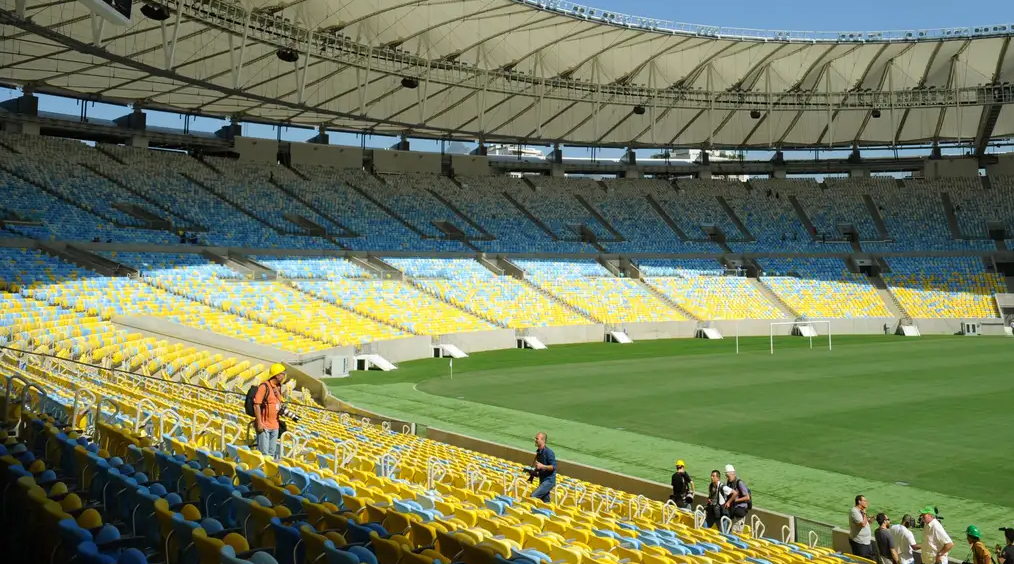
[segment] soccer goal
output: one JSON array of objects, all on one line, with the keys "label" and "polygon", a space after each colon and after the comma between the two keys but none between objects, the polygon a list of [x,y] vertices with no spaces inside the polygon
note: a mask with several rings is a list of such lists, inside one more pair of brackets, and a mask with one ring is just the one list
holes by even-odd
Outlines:
[{"label": "soccer goal", "polygon": [[832,350],[831,322],[826,320],[818,321],[808,320],[806,321],[780,322],[771,322],[769,332],[770,354],[774,354],[775,349],[774,346],[775,328],[778,326],[792,326],[791,335],[807,337],[809,340],[809,345],[812,350],[814,344],[814,337],[819,338],[819,334],[815,325],[826,328],[827,342],[827,346],[828,350]]}]

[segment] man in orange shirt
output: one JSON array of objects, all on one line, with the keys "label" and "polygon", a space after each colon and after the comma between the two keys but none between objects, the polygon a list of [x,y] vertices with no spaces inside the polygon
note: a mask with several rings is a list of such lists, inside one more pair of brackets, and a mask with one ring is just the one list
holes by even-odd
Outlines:
[{"label": "man in orange shirt", "polygon": [[259,385],[253,402],[254,418],[258,449],[261,453],[274,458],[278,458],[279,411],[282,404],[281,388],[286,378],[285,367],[277,362],[270,367],[267,380]]}]

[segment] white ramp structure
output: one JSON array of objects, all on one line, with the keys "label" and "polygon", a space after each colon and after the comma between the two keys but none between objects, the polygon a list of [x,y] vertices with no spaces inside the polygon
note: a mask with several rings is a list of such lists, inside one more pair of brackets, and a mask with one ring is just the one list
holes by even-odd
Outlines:
[{"label": "white ramp structure", "polygon": [[456,358],[467,358],[468,354],[455,345],[449,344],[440,344],[438,345],[434,345],[434,357],[441,358],[445,357]]},{"label": "white ramp structure", "polygon": [[609,331],[607,334],[607,342],[612,342],[620,344],[628,344],[633,342],[631,338],[625,332],[621,331]]},{"label": "white ramp structure", "polygon": [[357,370],[370,370],[375,368],[384,371],[392,371],[397,369],[397,366],[381,356],[377,354],[363,354],[355,356],[356,366]]},{"label": "white ramp structure", "polygon": [[532,336],[525,336],[518,338],[518,348],[537,350],[544,350],[548,348],[539,338]]}]

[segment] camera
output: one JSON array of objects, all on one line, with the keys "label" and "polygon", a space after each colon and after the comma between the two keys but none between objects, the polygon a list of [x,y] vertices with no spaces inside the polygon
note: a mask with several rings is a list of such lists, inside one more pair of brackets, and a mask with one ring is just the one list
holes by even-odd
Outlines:
[{"label": "camera", "polygon": [[523,467],[522,469],[528,476],[528,482],[533,482],[538,475],[538,470],[533,467]]},{"label": "camera", "polygon": [[295,423],[299,423],[301,419],[299,415],[288,409],[286,405],[283,403],[279,410],[278,415],[281,418],[285,418]]},{"label": "camera", "polygon": [[[925,524],[924,522],[923,515],[920,515],[916,524],[914,528],[920,528],[918,529],[924,528]],[[940,515],[939,509],[935,506],[933,507],[934,515],[937,520],[942,520],[944,519],[942,515]]]}]

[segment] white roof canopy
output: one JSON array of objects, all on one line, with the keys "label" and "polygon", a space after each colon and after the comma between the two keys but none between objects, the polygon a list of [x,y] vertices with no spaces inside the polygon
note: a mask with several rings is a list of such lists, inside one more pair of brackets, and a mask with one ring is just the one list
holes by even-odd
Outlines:
[{"label": "white roof canopy", "polygon": [[[137,2],[128,27],[95,21],[81,2],[27,0],[24,20],[17,15],[16,0],[3,0],[2,22],[8,24],[0,67],[0,78],[43,92],[57,92],[177,111],[380,133],[619,146],[811,147],[907,144],[1014,135],[1013,86],[1014,52],[1010,25],[970,30],[855,33],[766,32],[690,26],[584,11],[558,1],[551,9],[512,0],[294,0],[287,2],[208,0],[166,1],[168,20],[146,18]],[[298,61],[286,63],[276,55],[281,48],[298,52]]]}]

